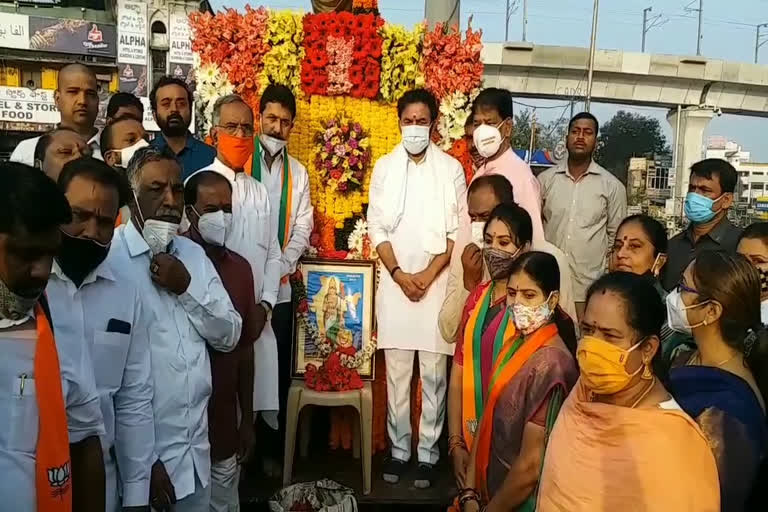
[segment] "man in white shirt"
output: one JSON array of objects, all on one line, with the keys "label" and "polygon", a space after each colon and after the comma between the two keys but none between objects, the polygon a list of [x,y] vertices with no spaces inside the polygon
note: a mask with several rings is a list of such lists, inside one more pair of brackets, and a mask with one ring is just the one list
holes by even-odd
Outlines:
[{"label": "man in white shirt", "polygon": [[283,267],[277,233],[277,223],[272,213],[270,200],[266,186],[243,171],[254,151],[254,118],[250,108],[238,95],[228,95],[219,99],[214,106],[212,138],[218,154],[213,164],[200,170],[192,175],[206,171],[213,171],[227,178],[232,186],[232,224],[226,235],[225,246],[244,257],[250,264],[253,274],[255,298],[257,303],[256,316],[258,338],[254,345],[254,413],[261,412],[267,422],[273,429],[277,428],[278,395],[277,344],[269,317],[277,301],[280,277]]},{"label": "man in white shirt", "polygon": [[68,162],[82,157],[91,155],[90,149],[83,138],[74,130],[67,128],[57,128],[38,138],[34,151],[34,165],[50,177],[53,181],[57,181],[62,168]]},{"label": "man in white shirt", "polygon": [[[83,64],[73,63],[60,68],[58,75],[57,89],[54,93],[54,102],[61,116],[59,127],[69,128],[77,132],[86,141],[94,157],[101,159],[101,154],[99,146],[99,131],[93,126],[98,114],[98,105],[97,80],[93,71]],[[39,137],[34,137],[20,142],[11,155],[10,160],[30,165],[34,164],[35,150]]]},{"label": "man in white shirt", "polygon": [[[279,429],[282,434],[285,427],[285,408],[291,380],[291,360],[293,313],[289,276],[296,271],[298,261],[309,246],[309,241],[313,226],[313,209],[310,198],[308,173],[303,165],[288,153],[286,145],[296,117],[296,101],[290,89],[283,85],[272,84],[266,88],[260,99],[260,133],[251,164],[251,174],[267,187],[274,222],[277,226],[278,240],[282,253],[280,273],[281,279],[277,302],[272,315],[271,323],[277,340],[278,352],[279,394]],[[282,454],[283,442],[271,445],[278,450],[273,455]]]},{"label": "man in white shirt", "polygon": [[418,467],[414,485],[419,488],[429,487],[435,479],[434,466],[439,458],[438,440],[442,430],[445,414],[447,356],[452,354],[453,346],[445,342],[438,331],[437,318],[445,294],[448,275],[443,271],[448,264],[458,228],[458,203],[466,191],[464,174],[460,163],[429,142],[438,112],[436,100],[428,91],[420,89],[406,92],[397,103],[403,142],[377,161],[372,175],[368,219],[370,237],[383,265],[376,300],[379,348],[384,349],[386,361],[388,412],[388,432],[392,446],[392,457],[384,469],[384,479],[391,483],[399,482],[411,455],[410,390],[414,354],[418,353],[422,393],[422,408],[419,426]]},{"label": "man in white shirt", "polygon": [[153,388],[151,377],[149,334],[140,294],[130,275],[119,265],[115,264],[116,253],[109,253],[119,206],[127,200],[128,192],[117,174],[103,162],[89,157],[85,157],[66,164],[59,178],[59,188],[66,196],[73,213],[73,221],[61,227],[61,246],[54,262],[46,291],[55,327],[62,365],[72,364],[72,358],[85,350],[90,354],[105,425],[102,447],[107,480],[106,493],[106,512],[144,510],[148,506],[151,468],[154,461],[154,425],[152,404]]},{"label": "man in white shirt", "polygon": [[131,204],[131,222],[116,229],[112,249],[119,257],[116,263],[130,274],[143,300],[143,311],[148,313],[154,391],[155,451],[157,459],[153,466],[150,484],[150,504],[156,509],[167,509],[175,502],[174,511],[208,511],[211,489],[210,485],[211,463],[208,436],[207,406],[211,391],[211,375],[207,347],[226,352],[233,349],[241,333],[241,318],[234,308],[217,272],[201,247],[193,241],[177,235],[183,207],[183,189],[180,166],[171,153],[149,147],[138,150],[126,172],[136,198]]},{"label": "man in white shirt", "polygon": [[58,364],[63,355],[57,351],[57,336],[64,335],[51,326],[50,313],[43,295],[61,239],[60,226],[71,221],[71,211],[64,196],[50,179],[28,166],[16,163],[0,164],[0,381],[4,391],[0,396],[0,507],[10,511],[51,510],[104,511],[104,465],[99,437],[105,433],[91,363],[86,350],[73,359],[79,366]]}]

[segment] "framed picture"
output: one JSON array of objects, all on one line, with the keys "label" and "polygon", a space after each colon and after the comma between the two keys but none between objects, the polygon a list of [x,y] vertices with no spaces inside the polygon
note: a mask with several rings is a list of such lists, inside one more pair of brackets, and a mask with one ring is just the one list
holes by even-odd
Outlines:
[{"label": "framed picture", "polygon": [[[303,259],[300,266],[306,293],[306,303],[294,303],[294,335],[292,373],[293,378],[303,378],[308,363],[320,367],[330,351],[340,351],[347,359],[352,355],[369,353],[375,349],[374,330],[375,307],[376,263],[373,261]],[[357,370],[362,379],[370,380],[374,378],[374,359],[372,354],[361,363]]]}]

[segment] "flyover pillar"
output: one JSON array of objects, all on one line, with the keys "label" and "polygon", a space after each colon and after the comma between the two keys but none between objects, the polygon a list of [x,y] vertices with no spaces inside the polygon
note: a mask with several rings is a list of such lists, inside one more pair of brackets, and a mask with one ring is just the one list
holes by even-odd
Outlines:
[{"label": "flyover pillar", "polygon": [[[667,119],[672,128],[673,138],[673,154],[676,155],[674,188],[673,195],[676,205],[682,205],[682,201],[687,193],[690,175],[690,169],[691,165],[702,159],[703,137],[704,131],[715,114],[715,108],[708,106],[690,106],[681,109],[678,121],[678,109],[669,110]],[[679,122],[679,134],[677,132]]]},{"label": "flyover pillar", "polygon": [[429,27],[434,27],[435,23],[444,22],[449,26],[460,25],[460,0],[425,0],[425,17],[428,23]]}]

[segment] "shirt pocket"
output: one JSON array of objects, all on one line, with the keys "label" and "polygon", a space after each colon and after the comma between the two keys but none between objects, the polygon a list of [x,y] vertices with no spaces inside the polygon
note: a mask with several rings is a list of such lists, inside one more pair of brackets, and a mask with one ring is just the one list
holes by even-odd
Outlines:
[{"label": "shirt pocket", "polygon": [[9,407],[9,423],[7,431],[7,448],[12,451],[34,454],[36,450],[39,428],[39,413],[36,394],[35,379],[16,377],[12,379]]},{"label": "shirt pocket", "polygon": [[607,208],[607,198],[601,194],[593,198],[582,197],[578,198],[576,205],[576,210],[579,220],[580,227],[585,228],[591,228],[600,224],[601,220],[606,216]]},{"label": "shirt pocket", "polygon": [[93,359],[94,370],[97,386],[100,390],[106,388],[110,390],[116,390],[121,385],[126,363],[128,350],[130,345],[130,335],[126,334],[113,332],[94,331]]}]

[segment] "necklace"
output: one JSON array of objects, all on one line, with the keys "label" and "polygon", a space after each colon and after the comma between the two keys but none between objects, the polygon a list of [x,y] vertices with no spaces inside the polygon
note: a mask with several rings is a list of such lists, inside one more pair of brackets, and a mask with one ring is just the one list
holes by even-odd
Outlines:
[{"label": "necklace", "polygon": [[653,376],[650,384],[647,388],[636,401],[632,404],[630,408],[635,408],[642,400],[648,396],[655,385],[656,381],[655,376]]},{"label": "necklace", "polygon": [[[697,352],[695,356],[692,359],[690,364],[697,366],[703,366],[700,352]],[[717,363],[712,367],[721,367],[741,355],[737,353],[732,356],[726,359],[719,363]]]}]

